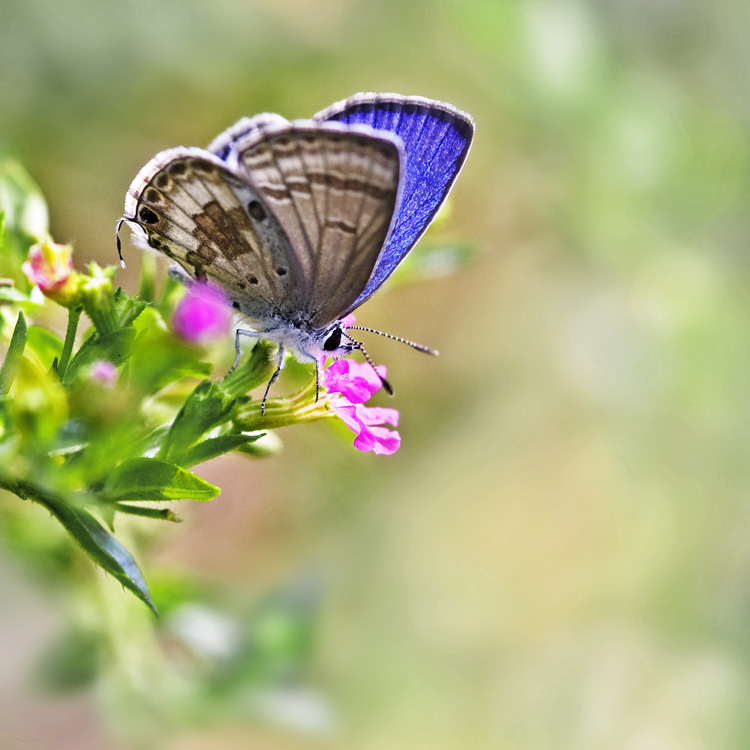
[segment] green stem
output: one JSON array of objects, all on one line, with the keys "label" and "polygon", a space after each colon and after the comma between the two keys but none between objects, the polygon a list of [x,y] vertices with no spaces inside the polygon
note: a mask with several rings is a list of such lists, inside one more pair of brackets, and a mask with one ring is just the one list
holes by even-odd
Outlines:
[{"label": "green stem", "polygon": [[90,495],[79,493],[74,502],[72,496],[67,496],[45,487],[22,479],[16,479],[12,476],[0,474],[0,488],[13,493],[21,499],[35,502],[45,507],[54,514],[57,507],[68,506],[76,508],[94,504],[94,500]]},{"label": "green stem", "polygon": [[0,488],[18,496],[20,499],[25,500],[29,499],[26,491],[16,481],[9,477],[6,477],[0,474]]},{"label": "green stem", "polygon": [[156,508],[145,506],[134,506],[118,502],[114,509],[118,512],[130,514],[145,517],[153,518],[175,522],[181,522],[180,517],[175,514],[171,509]]},{"label": "green stem", "polygon": [[141,271],[139,297],[148,302],[154,302],[155,290],[156,258],[151,253],[143,253],[141,259]]},{"label": "green stem", "polygon": [[315,421],[336,416],[336,412],[328,406],[327,394],[321,392],[319,400],[315,402],[316,384],[314,379],[311,384],[297,394],[289,398],[269,399],[266,404],[265,414],[261,414],[261,403],[253,402],[239,409],[233,420],[235,425],[244,431],[272,429],[284,426]]},{"label": "green stem", "polygon": [[58,374],[61,380],[63,380],[72,352],[75,340],[78,325],[82,310],[81,306],[69,309],[69,315],[66,335],[59,363],[57,369]]},{"label": "green stem", "polygon": [[311,407],[291,412],[287,409],[269,409],[267,403],[265,414],[261,415],[259,406],[253,413],[249,411],[234,420],[236,425],[244,431],[252,431],[274,429],[280,427],[311,422],[337,416],[333,410],[324,410],[319,407]]},{"label": "green stem", "polygon": [[272,348],[267,342],[260,342],[255,345],[249,358],[244,361],[234,370],[225,376],[222,382],[222,386],[230,397],[234,398],[243,395],[256,386],[268,381],[274,368],[274,364],[270,359]]},{"label": "green stem", "polygon": [[170,318],[175,305],[175,298],[182,286],[182,284],[171,276],[167,275],[159,298],[156,302],[156,307],[162,318],[166,319]]}]

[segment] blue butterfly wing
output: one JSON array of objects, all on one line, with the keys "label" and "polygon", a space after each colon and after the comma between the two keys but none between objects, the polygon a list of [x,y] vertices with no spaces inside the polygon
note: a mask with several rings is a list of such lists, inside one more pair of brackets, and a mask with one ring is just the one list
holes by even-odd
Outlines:
[{"label": "blue butterfly wing", "polygon": [[468,154],[475,126],[471,117],[448,104],[419,97],[407,97],[391,94],[357,94],[349,99],[333,105],[314,116],[315,120],[333,120],[344,123],[368,125],[377,130],[385,130],[398,136],[403,144],[405,163],[402,167],[403,179],[401,201],[391,231],[365,288],[348,311],[354,310],[372,295],[384,282],[409,252],[428,227],[450,190]]},{"label": "blue butterfly wing", "polygon": [[236,145],[252,132],[262,129],[287,124],[286,120],[279,115],[270,113],[262,113],[251,118],[243,117],[229,128],[216,137],[206,149],[226,162],[230,163],[237,158]]}]

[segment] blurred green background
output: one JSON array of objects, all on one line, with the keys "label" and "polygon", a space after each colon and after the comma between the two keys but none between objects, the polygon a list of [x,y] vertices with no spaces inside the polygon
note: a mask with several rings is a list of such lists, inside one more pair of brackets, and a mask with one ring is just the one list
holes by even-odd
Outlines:
[{"label": "blurred green background", "polygon": [[[38,689],[33,678],[39,657],[72,619],[100,625],[139,605],[109,580],[109,612],[81,611],[73,589],[32,574],[30,560],[0,549],[0,747],[108,748],[157,746],[171,749],[332,747],[365,749],[612,748],[655,750],[750,747],[750,388],[749,13],[743,2],[691,0],[529,0],[263,0],[3,1],[0,11],[0,153],[20,158],[49,199],[54,238],[75,243],[77,264],[115,262],[113,227],[131,178],[158,150],[176,145],[204,145],[239,117],[269,110],[299,119],[357,91],[394,91],[446,100],[471,113],[478,124],[475,145],[452,196],[451,213],[434,240],[468,242],[479,250],[470,265],[454,274],[384,290],[358,312],[359,322],[436,346],[442,353],[437,361],[381,339],[370,342],[370,354],[388,365],[401,415],[402,449],[392,458],[359,454],[323,424],[283,432],[285,453],[266,462],[232,458],[208,463],[198,472],[224,489],[213,503],[179,507],[186,523],[150,529],[137,557],[150,581],[174,577],[222,595],[225,609],[254,605],[271,590],[309,586],[319,598],[306,671],[307,692],[267,705],[260,722],[216,694],[200,721],[178,710],[184,685],[149,675],[136,627],[110,652],[101,678],[84,690],[57,695]],[[125,675],[153,699],[153,712],[125,707],[115,683]],[[139,251],[130,248],[119,282],[134,293]],[[49,525],[43,511],[27,508],[41,544]]]}]

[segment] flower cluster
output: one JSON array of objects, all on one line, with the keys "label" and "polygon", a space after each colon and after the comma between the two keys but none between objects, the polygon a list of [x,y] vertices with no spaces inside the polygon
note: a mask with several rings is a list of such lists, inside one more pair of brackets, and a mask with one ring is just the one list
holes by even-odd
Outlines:
[{"label": "flower cluster", "polygon": [[[365,402],[383,385],[379,375],[367,364],[345,359],[336,360],[322,371],[322,384],[329,394],[329,405],[337,415],[357,436],[354,442],[354,447],[361,451],[372,451],[377,454],[393,454],[400,446],[401,436],[397,431],[388,429],[385,424],[397,426],[399,415],[397,410],[389,408],[364,406]],[[385,367],[378,367],[378,371],[384,378],[386,374]]]}]

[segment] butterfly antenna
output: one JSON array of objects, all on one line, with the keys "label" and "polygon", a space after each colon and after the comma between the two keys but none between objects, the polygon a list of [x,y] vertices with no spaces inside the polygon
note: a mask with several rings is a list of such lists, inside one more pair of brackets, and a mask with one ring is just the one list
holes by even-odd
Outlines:
[{"label": "butterfly antenna", "polygon": [[342,331],[343,335],[354,344],[354,348],[362,352],[364,358],[379,378],[384,389],[390,396],[394,395],[393,389],[388,380],[379,373],[374,363],[365,349],[363,344],[349,337],[346,333]]},{"label": "butterfly antenna", "polygon": [[119,258],[122,269],[126,267],[122,254],[121,247],[121,241],[119,233],[125,218],[120,218],[116,225],[116,245]]},{"label": "butterfly antenna", "polygon": [[359,326],[348,326],[346,330],[360,330],[377,334],[389,339],[397,341],[406,344],[419,351],[425,353],[430,354],[437,357],[440,353],[436,350],[401,337],[390,334],[371,328]]}]

